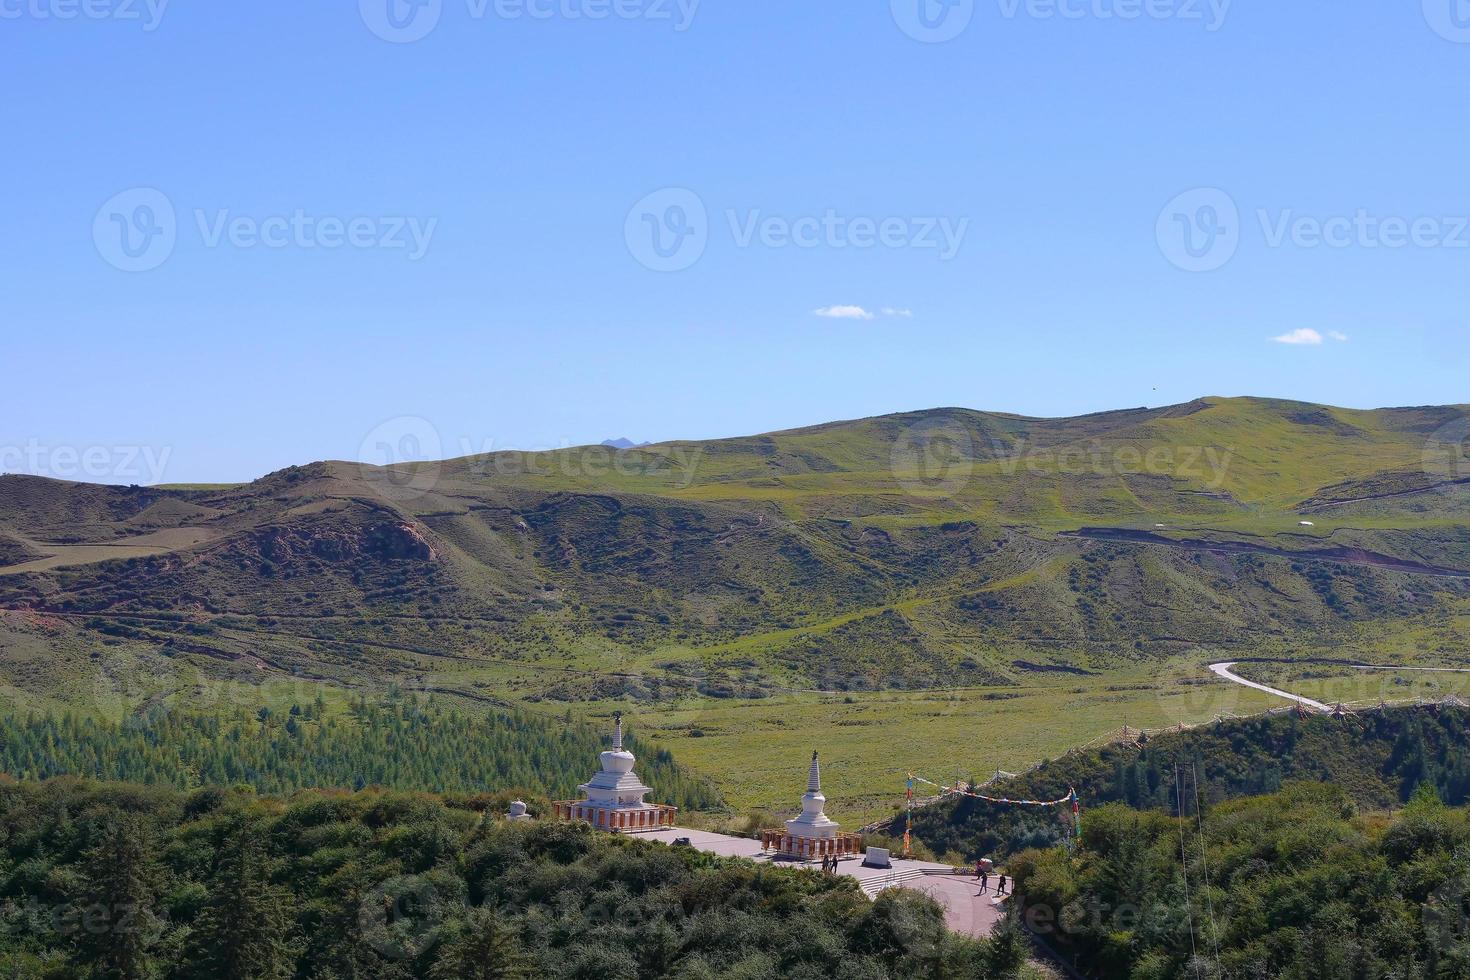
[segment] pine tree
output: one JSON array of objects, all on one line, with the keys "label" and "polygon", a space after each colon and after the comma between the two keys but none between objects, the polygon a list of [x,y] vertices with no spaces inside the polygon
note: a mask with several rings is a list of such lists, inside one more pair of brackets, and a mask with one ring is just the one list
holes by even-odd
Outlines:
[{"label": "pine tree", "polygon": [[987,941],[984,953],[985,975],[998,979],[1016,977],[1029,958],[1029,945],[1023,933],[1018,914],[1013,905],[1005,918],[998,924],[991,937]]},{"label": "pine tree", "polygon": [[89,850],[86,863],[90,875],[76,910],[77,942],[82,960],[91,964],[96,977],[130,980],[152,976],[155,970],[151,949],[163,931],[163,922],[156,912],[157,880],[154,850],[145,826],[136,817],[122,816],[105,827],[95,845]]},{"label": "pine tree", "polygon": [[270,884],[268,862],[261,839],[244,825],[234,828],[225,841],[212,884],[209,904],[202,916],[198,934],[202,970],[199,975],[220,980],[269,980],[290,975],[291,957],[287,939],[289,931],[288,893]]},{"label": "pine tree", "polygon": [[456,936],[443,944],[430,975],[438,980],[520,980],[531,975],[529,962],[514,931],[502,923],[492,909],[480,908],[471,911]]}]

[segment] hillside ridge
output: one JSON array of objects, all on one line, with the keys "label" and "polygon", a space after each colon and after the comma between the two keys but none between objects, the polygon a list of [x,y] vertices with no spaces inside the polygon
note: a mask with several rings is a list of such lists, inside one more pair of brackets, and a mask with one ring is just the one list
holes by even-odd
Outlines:
[{"label": "hillside ridge", "polygon": [[249,670],[375,683],[415,678],[474,700],[514,673],[517,701],[582,702],[766,693],[789,688],[852,690],[1013,683],[1039,671],[1159,662],[1205,645],[1224,652],[1319,654],[1340,646],[1366,658],[1386,636],[1429,658],[1451,651],[1470,592],[1470,458],[1452,438],[1470,415],[1458,406],[1355,410],[1273,399],[1215,397],[1050,420],[962,409],[927,409],[722,440],[495,454],[381,468],[339,460],[286,467],[245,485],[179,489],[104,486],[0,476],[0,534],[13,560],[0,567],[0,648],[45,665],[20,677],[20,691],[66,701],[107,673],[98,642],[146,662],[186,655],[227,676]]}]

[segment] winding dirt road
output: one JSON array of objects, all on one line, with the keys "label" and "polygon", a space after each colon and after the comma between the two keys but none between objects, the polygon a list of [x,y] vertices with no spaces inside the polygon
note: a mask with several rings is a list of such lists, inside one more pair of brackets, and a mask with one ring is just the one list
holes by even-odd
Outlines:
[{"label": "winding dirt road", "polygon": [[[1246,679],[1233,672],[1232,668],[1238,665],[1238,661],[1209,664],[1209,670],[1223,679],[1291,701],[1311,709],[1323,712],[1330,712],[1335,709],[1324,703]],[[1407,667],[1403,666],[1382,665],[1345,664],[1346,667],[1359,670],[1384,670],[1410,672],[1460,673],[1470,673],[1470,668]]]},{"label": "winding dirt road", "polygon": [[1209,669],[1218,676],[1238,684],[1295,702],[1311,709],[1326,712],[1333,710],[1323,703],[1243,678],[1231,670],[1239,662],[1223,662],[1209,665]]}]

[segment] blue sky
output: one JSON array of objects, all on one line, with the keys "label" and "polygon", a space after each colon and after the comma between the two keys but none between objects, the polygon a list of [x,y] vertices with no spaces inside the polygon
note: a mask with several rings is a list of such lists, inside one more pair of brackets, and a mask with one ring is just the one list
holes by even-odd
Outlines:
[{"label": "blue sky", "polygon": [[544,448],[604,439],[709,438],[943,404],[1056,416],[1222,394],[1265,394],[1362,407],[1466,401],[1469,303],[1470,9],[1462,0],[1362,4],[1168,0],[886,0],[863,4],[701,0],[390,0],[360,0],[211,4],[133,0],[0,0],[0,114],[5,382],[0,388],[0,468],[121,482],[241,480],[314,458],[363,458],[382,432],[407,432],[446,455],[499,447]]}]

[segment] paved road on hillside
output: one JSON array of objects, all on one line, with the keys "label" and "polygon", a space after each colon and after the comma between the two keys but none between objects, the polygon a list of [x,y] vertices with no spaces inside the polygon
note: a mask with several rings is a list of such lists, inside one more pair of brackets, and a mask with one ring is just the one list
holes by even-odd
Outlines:
[{"label": "paved road on hillside", "polygon": [[[922,892],[931,896],[944,908],[947,926],[956,933],[982,938],[990,935],[1002,916],[1002,906],[989,895],[979,895],[976,880],[964,876],[934,875],[901,882],[893,886]],[[708,832],[675,828],[637,835],[643,838],[669,843],[679,837],[687,837],[696,849],[710,853],[739,857],[774,865],[772,855],[762,852],[759,841]],[[862,867],[860,859],[843,860],[839,866],[839,874],[856,879],[869,894],[881,889],[891,876],[922,869],[949,870],[951,866],[894,858],[892,871]],[[817,869],[820,865],[782,861],[781,866]]]}]

